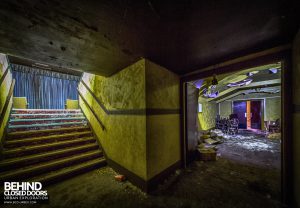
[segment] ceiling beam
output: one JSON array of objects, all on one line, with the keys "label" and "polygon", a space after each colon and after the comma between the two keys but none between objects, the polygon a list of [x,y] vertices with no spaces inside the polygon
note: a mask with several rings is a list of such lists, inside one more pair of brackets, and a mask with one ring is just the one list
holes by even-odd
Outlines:
[{"label": "ceiling beam", "polygon": [[273,79],[275,80],[270,80],[257,82],[251,83],[249,85],[241,87],[237,87],[229,88],[221,92],[218,97],[214,98],[211,98],[207,99],[208,102],[215,101],[228,97],[229,92],[231,94],[232,94],[236,92],[241,90],[245,90],[254,89],[262,87],[267,87],[280,86],[281,84],[281,79]]}]

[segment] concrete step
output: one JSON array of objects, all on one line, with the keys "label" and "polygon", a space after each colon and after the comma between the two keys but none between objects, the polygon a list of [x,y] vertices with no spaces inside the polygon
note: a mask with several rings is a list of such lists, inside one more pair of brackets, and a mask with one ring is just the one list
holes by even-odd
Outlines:
[{"label": "concrete step", "polygon": [[[53,160],[59,158],[61,158],[71,156],[76,154],[83,153],[88,151],[100,149],[97,143],[88,143],[88,144],[72,147],[68,147],[68,148],[50,151],[43,153],[26,156],[18,157],[4,160],[0,161],[0,172],[6,171],[16,168],[14,169],[19,168],[30,165],[42,162]],[[99,150],[101,154],[102,155],[102,151]]]},{"label": "concrete step", "polygon": [[86,117],[64,117],[60,118],[33,118],[29,119],[25,118],[19,119],[10,119],[9,122],[10,125],[26,125],[39,124],[58,123],[75,122],[79,122],[86,121],[85,118]]},{"label": "concrete step", "polygon": [[15,148],[4,149],[2,153],[2,156],[4,159],[9,158],[17,157],[26,155],[35,154],[47,151],[55,150],[73,146],[86,144],[88,143],[92,143],[96,141],[93,137],[87,137],[82,138],[78,138],[68,141],[61,141],[53,143],[47,144],[42,144],[30,146],[27,146]]},{"label": "concrete step", "polygon": [[6,135],[6,140],[17,138],[18,139],[22,138],[35,137],[46,135],[53,135],[65,133],[72,132],[80,132],[90,130],[89,126],[85,125],[85,126],[72,127],[60,128],[49,129],[37,130],[21,131],[11,132]]},{"label": "concrete step", "polygon": [[35,145],[45,143],[49,143],[53,142],[69,140],[79,138],[91,136],[93,136],[92,132],[90,131],[84,131],[82,132],[75,132],[55,135],[36,137],[27,138],[15,139],[11,139],[4,142],[4,148],[14,148],[24,146]]},{"label": "concrete step", "polygon": [[74,113],[81,113],[81,110],[79,109],[14,109],[13,107],[12,112],[12,114],[42,114],[46,113],[48,114],[52,113],[56,114],[61,113],[61,114]]},{"label": "concrete step", "polygon": [[107,164],[104,158],[97,158],[83,163],[58,170],[45,174],[29,179],[28,181],[34,182],[38,181],[42,183],[44,187],[45,186],[55,183],[56,183],[74,176],[105,166]]},{"label": "concrete step", "polygon": [[41,163],[23,168],[12,170],[6,172],[0,173],[0,182],[2,183],[5,181],[18,181],[32,177],[36,176],[43,173],[47,173],[50,171],[54,171],[61,168],[76,164],[82,163],[88,161],[92,159],[99,158],[101,157],[101,153],[99,150],[96,150],[92,151],[73,156],[65,158],[55,160],[48,162]]},{"label": "concrete step", "polygon": [[103,154],[98,145],[89,126],[87,121],[80,110],[42,109],[13,109],[11,114],[7,134],[6,132],[4,143],[4,149],[1,153],[0,170],[0,184],[4,181],[40,181],[45,185],[60,181],[81,173],[106,165],[105,159],[103,158]]},{"label": "concrete step", "polygon": [[48,113],[32,114],[12,114],[11,113],[10,118],[16,119],[21,118],[33,119],[31,118],[53,118],[70,117],[82,117],[84,116],[83,113],[79,112],[81,113]]},{"label": "concrete step", "polygon": [[32,130],[49,129],[55,128],[66,127],[78,126],[87,125],[87,123],[84,119],[83,121],[77,122],[70,122],[58,123],[40,124],[22,125],[10,125],[8,126],[8,130],[9,132],[18,131]]}]

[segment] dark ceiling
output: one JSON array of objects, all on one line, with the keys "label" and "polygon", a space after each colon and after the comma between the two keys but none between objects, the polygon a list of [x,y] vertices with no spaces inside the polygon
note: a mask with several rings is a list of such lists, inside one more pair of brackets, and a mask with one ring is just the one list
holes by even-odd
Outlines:
[{"label": "dark ceiling", "polygon": [[299,26],[296,5],[290,1],[268,0],[218,0],[178,1],[144,0],[137,1],[125,0],[92,1],[82,0],[1,0],[0,13],[0,52],[65,68],[77,69],[102,75],[108,76],[122,69],[143,57],[147,58],[179,74],[184,74],[208,65],[230,58],[234,58],[252,52],[291,42]]}]

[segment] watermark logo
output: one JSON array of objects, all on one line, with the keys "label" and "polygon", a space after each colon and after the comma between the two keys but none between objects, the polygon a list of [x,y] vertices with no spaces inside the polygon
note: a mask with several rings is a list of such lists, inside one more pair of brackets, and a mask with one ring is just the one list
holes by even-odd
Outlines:
[{"label": "watermark logo", "polygon": [[42,190],[42,183],[40,182],[4,182],[4,187],[3,200],[4,204],[31,204],[48,203],[49,199],[49,198],[48,194],[46,190]]}]

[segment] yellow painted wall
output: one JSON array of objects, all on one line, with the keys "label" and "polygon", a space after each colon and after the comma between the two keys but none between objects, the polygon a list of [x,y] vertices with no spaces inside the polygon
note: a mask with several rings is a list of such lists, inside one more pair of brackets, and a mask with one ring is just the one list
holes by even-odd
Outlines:
[{"label": "yellow painted wall", "polygon": [[[97,135],[108,158],[112,160],[147,181],[174,164],[180,160],[180,154],[179,101],[179,77],[173,73],[147,60],[143,59],[110,77],[104,77],[86,73],[85,72],[82,79],[88,84],[90,88],[108,110],[140,110],[144,110],[142,114],[136,115],[107,115],[89,93],[81,83],[79,89],[103,123],[106,129],[103,131],[90,111],[80,98],[80,105]],[[166,114],[158,115],[146,114],[146,109],[150,109],[177,110],[177,113]]]},{"label": "yellow painted wall", "polygon": [[105,104],[106,108],[111,110],[114,109],[144,109],[146,105],[145,102],[145,60],[141,58],[141,60],[130,66],[124,69],[118,73],[108,78],[101,76],[95,76],[94,87],[95,93],[98,98]]},{"label": "yellow painted wall", "polygon": [[[2,84],[0,88],[0,112],[2,112],[4,106],[7,98],[12,81],[12,75],[10,71],[8,71],[8,73]],[[0,72],[1,76],[3,75],[8,65],[8,63],[4,54],[0,54]],[[8,121],[9,117],[9,111],[7,111],[4,118],[4,122],[0,124],[0,142],[2,142],[2,140],[4,133],[5,127]],[[7,108],[8,109],[10,109],[12,105],[12,97]]]},{"label": "yellow painted wall", "polygon": [[170,71],[165,68],[158,65],[148,60],[145,61],[146,69],[146,104],[147,108],[168,109],[179,109],[179,76]]},{"label": "yellow painted wall", "polygon": [[[87,91],[85,87],[81,84],[79,85],[80,90],[89,104],[91,104],[93,108],[103,123],[106,129],[103,131],[87,107],[84,105],[82,100],[80,98],[80,105],[82,108],[99,139],[108,157],[109,158],[142,178],[146,180],[147,179],[146,168],[146,115],[107,115],[100,107]],[[145,109],[145,60],[141,60],[136,63],[124,69],[118,73],[110,77],[104,77],[86,73],[83,76],[83,80],[87,83],[98,98],[102,101],[106,108],[110,110],[115,109],[121,110],[136,109]]]},{"label": "yellow painted wall", "polygon": [[[294,197],[296,202],[296,206],[300,207],[300,112],[294,112],[293,117],[293,139],[294,167]],[[299,80],[300,74],[300,31],[298,31],[298,33],[294,41],[293,46],[293,100],[293,104],[295,105],[300,106],[300,84]]]},{"label": "yellow painted wall", "polygon": [[[180,122],[179,113],[175,114],[168,114],[154,115],[148,114],[146,120],[147,138],[147,179],[150,179],[174,164],[180,160]],[[168,109],[179,110],[179,77],[175,74],[160,66],[146,59],[146,103],[147,109]]]},{"label": "yellow painted wall", "polygon": [[218,104],[217,106],[216,102],[209,102],[202,100],[204,99],[199,98],[199,103],[203,104],[202,105],[202,113],[198,113],[199,125],[199,130],[208,130],[215,127],[215,119],[218,113]]}]

